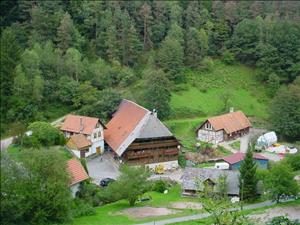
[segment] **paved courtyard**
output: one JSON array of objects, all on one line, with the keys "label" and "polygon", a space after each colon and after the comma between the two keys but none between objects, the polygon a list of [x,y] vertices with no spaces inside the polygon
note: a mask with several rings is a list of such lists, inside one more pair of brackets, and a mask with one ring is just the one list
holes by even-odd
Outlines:
[{"label": "paved courtyard", "polygon": [[93,182],[99,184],[100,180],[107,177],[115,179],[117,178],[119,174],[118,165],[115,161],[110,153],[104,153],[101,160],[101,156],[95,156],[97,157],[87,159],[87,165],[89,173],[89,175],[93,180]]}]

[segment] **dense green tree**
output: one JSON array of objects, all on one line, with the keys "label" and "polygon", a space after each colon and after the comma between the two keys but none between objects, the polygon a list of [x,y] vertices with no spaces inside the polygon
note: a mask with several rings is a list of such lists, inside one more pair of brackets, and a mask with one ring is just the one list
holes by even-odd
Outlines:
[{"label": "dense green tree", "polygon": [[129,15],[127,11],[125,11],[122,15],[122,22],[121,41],[122,59],[122,63],[127,66],[136,64],[139,52],[140,52],[142,45],[138,37],[133,21],[131,20]]},{"label": "dense green tree", "polygon": [[63,17],[57,30],[57,37],[58,47],[64,52],[69,48],[73,47],[78,48],[80,47],[82,39],[80,34],[74,25],[71,17],[69,13],[67,12],[66,12]]},{"label": "dense green tree", "polygon": [[19,61],[20,60],[21,50],[19,43],[18,44],[14,31],[10,28],[6,28],[8,29],[3,30],[1,34],[1,46],[0,50],[1,52],[1,56],[0,60],[1,66],[0,70],[1,72],[1,98],[12,94],[13,83],[14,77],[14,72],[15,68]]},{"label": "dense green tree", "polygon": [[177,40],[183,47],[184,43],[184,30],[175,22],[173,23],[172,23],[168,32],[167,37],[170,38]]},{"label": "dense green tree", "polygon": [[81,78],[83,74],[83,70],[82,57],[81,53],[76,49],[72,48],[69,48],[66,52],[65,57],[64,55],[65,63],[65,72],[71,77],[78,82]]},{"label": "dense green tree", "polygon": [[63,133],[58,129],[54,127],[50,124],[46,122],[34,122],[28,126],[28,131],[32,131],[32,135],[24,137],[24,144],[28,147],[32,147],[30,146],[32,142],[33,141],[37,141],[38,146],[46,146],[46,147],[54,145],[59,145],[64,144],[65,139],[64,138]]},{"label": "dense green tree", "polygon": [[183,48],[178,40],[171,38],[167,37],[162,43],[161,47],[158,53],[158,57],[157,58],[159,66],[164,69],[165,72],[167,73],[170,80],[179,81],[180,81],[180,73],[179,75],[182,65],[183,67],[184,53]]},{"label": "dense green tree", "polygon": [[284,159],[284,162],[288,165],[294,170],[292,171],[296,171],[300,170],[300,152],[298,151],[299,152],[295,154],[291,154],[287,155]]},{"label": "dense green tree", "polygon": [[189,67],[197,68],[200,64],[201,60],[207,55],[208,43],[208,38],[206,33],[202,28],[199,32],[197,29],[193,28],[189,28],[189,29],[186,36],[185,59],[186,65],[191,66]]},{"label": "dense green tree", "polygon": [[151,27],[151,39],[156,45],[162,41],[166,35],[168,26],[169,24],[165,22],[168,20],[168,10],[167,3],[164,1],[154,1],[153,4],[153,10],[152,8],[153,16],[153,24]]},{"label": "dense green tree", "polygon": [[253,158],[253,154],[252,149],[249,148],[243,161],[241,164],[240,169],[240,197],[242,194],[244,199],[252,199],[256,197],[257,193],[257,180],[256,173],[257,167],[256,163]]},{"label": "dense green tree", "polygon": [[300,136],[300,85],[295,82],[295,84],[292,84],[287,87],[283,87],[278,90],[271,104],[270,109],[270,118],[272,118],[270,121],[273,129],[279,134],[285,137],[290,139],[299,140]]},{"label": "dense green tree", "polygon": [[61,157],[62,155],[55,151],[41,150],[34,149],[20,152],[20,162],[16,162],[6,155],[1,152],[1,221],[5,224],[39,224],[60,223],[65,222],[70,219],[71,195],[69,188],[69,176],[66,171],[66,166],[65,159]]},{"label": "dense green tree", "polygon": [[132,167],[124,165],[123,165],[120,170],[121,174],[115,182],[108,186],[108,191],[118,196],[119,199],[126,199],[132,207],[135,204],[139,197],[143,195],[143,194],[151,189],[151,184],[149,180],[148,179],[150,175],[149,171],[147,168],[143,167]]},{"label": "dense green tree", "polygon": [[144,100],[148,109],[156,109],[158,113],[158,117],[161,118],[167,118],[170,114],[171,110],[169,105],[171,97],[170,90],[170,86],[169,81],[164,73],[160,70],[157,70],[149,69],[145,71],[145,75],[147,78],[146,87],[144,96]]},{"label": "dense green tree", "polygon": [[273,97],[276,93],[280,87],[280,79],[276,74],[272,73],[273,74],[270,74],[267,83],[268,81],[268,92],[271,97]]},{"label": "dense green tree", "polygon": [[140,16],[143,22],[143,42],[144,50],[147,50],[151,48],[153,44],[151,38],[151,29],[150,29],[153,18],[151,14],[152,14],[152,10],[150,5],[145,2],[141,7],[139,13],[140,11]]},{"label": "dense green tree", "polygon": [[79,83],[67,76],[62,76],[59,80],[58,86],[59,88],[58,92],[58,96],[61,102],[69,104],[72,104],[72,100],[76,95],[78,89]]},{"label": "dense green tree", "polygon": [[115,111],[119,105],[121,101],[121,97],[119,93],[112,89],[105,89],[98,95],[100,95],[99,100],[92,104],[82,107],[80,111],[78,111],[82,114],[89,116],[100,118],[103,120],[108,120],[112,115]]},{"label": "dense green tree", "polygon": [[298,193],[299,189],[297,182],[294,179],[294,175],[291,167],[285,163],[283,163],[279,162],[272,166],[270,170],[269,174],[266,179],[266,188],[270,193],[273,199],[279,202],[280,197],[282,194],[289,195],[295,195]]},{"label": "dense green tree", "polygon": [[90,81],[87,81],[79,85],[78,90],[75,95],[73,99],[72,99],[74,107],[79,108],[84,105],[92,104],[96,102],[98,98],[99,94],[99,93],[96,88],[91,85]]},{"label": "dense green tree", "polygon": [[257,59],[256,56],[256,48],[259,42],[259,33],[260,35],[258,24],[253,20],[245,19],[238,24],[235,29],[231,40],[234,51],[237,59],[245,63],[249,63],[251,64],[255,63]]}]

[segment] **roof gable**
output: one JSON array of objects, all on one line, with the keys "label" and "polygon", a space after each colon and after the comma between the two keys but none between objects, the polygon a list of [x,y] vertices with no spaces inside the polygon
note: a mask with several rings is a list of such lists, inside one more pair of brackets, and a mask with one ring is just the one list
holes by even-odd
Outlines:
[{"label": "roof gable", "polygon": [[173,135],[168,129],[156,116],[151,113],[149,115],[148,113],[147,119],[141,128],[137,137],[138,138],[147,138],[166,137],[173,136]]},{"label": "roof gable", "polygon": [[71,136],[67,143],[67,146],[73,149],[75,149],[80,150],[88,147],[92,145],[91,144],[90,140],[89,140],[82,134],[77,134],[72,136]]},{"label": "roof gable", "polygon": [[124,144],[126,145],[129,143],[123,143],[126,141],[132,143],[128,139],[133,139],[133,132],[140,123],[149,112],[148,110],[131,101],[124,99],[120,104],[118,109],[112,118],[107,125],[107,130],[104,131],[105,140],[108,144],[114,151],[120,155],[123,154],[119,150],[122,144],[124,149]]},{"label": "roof gable", "polygon": [[[100,123],[104,129],[105,127],[100,120],[100,119],[92,117],[82,116],[69,114],[69,115],[66,116],[62,126],[61,129],[61,130],[70,132],[87,134],[90,135],[93,131],[98,123]],[[83,125],[83,129],[81,132],[81,120]]]},{"label": "roof gable", "polygon": [[220,130],[224,129],[227,134],[240,130],[250,127],[251,127],[251,123],[242,111],[235,111],[237,112],[233,112],[218,116],[212,117],[206,120],[202,125],[206,123],[207,121],[212,125],[213,129],[217,131]]},{"label": "roof gable", "polygon": [[75,184],[83,181],[89,178],[89,177],[85,170],[81,164],[77,159],[74,158],[67,161],[67,170],[69,174],[71,177],[70,186],[74,185]]},{"label": "roof gable", "polygon": [[152,113],[148,110],[141,106],[131,101],[123,99],[117,111],[107,125],[107,129],[104,133],[107,144],[120,156],[122,155],[127,148],[135,139],[140,138],[147,138],[168,137],[173,136],[166,126]]}]

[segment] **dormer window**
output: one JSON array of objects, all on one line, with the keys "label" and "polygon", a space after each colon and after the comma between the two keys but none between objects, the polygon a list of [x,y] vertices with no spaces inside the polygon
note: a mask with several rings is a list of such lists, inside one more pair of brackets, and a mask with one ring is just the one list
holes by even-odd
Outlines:
[{"label": "dormer window", "polygon": [[97,136],[97,133],[94,133],[94,137],[96,140]]},{"label": "dormer window", "polygon": [[212,130],[212,127],[210,123],[206,123],[205,126],[206,129],[208,130]]},{"label": "dormer window", "polygon": [[98,122],[96,125],[96,128],[99,128],[100,126],[100,124]]}]

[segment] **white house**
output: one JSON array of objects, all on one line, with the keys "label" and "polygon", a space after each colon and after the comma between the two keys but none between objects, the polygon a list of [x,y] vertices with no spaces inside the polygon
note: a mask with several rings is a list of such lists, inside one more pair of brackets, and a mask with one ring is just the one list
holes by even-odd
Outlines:
[{"label": "white house", "polygon": [[75,197],[77,192],[79,191],[79,189],[80,183],[88,179],[89,179],[89,177],[87,173],[81,164],[77,159],[74,158],[67,161],[67,171],[71,177],[69,186],[73,197]]},{"label": "white house", "polygon": [[66,138],[68,138],[67,145],[73,152],[76,156],[80,158],[84,158],[90,155],[97,153],[103,153],[104,149],[104,129],[106,129],[105,125],[97,118],[75,115],[67,115],[60,129],[62,130]]},{"label": "white house", "polygon": [[249,133],[249,130],[251,126],[250,122],[243,112],[239,111],[235,111],[237,112],[232,112],[222,115],[209,118],[197,128],[196,132],[198,140],[203,141],[209,143],[217,144],[223,141],[230,140],[240,137]]}]

